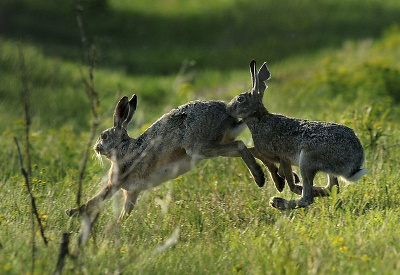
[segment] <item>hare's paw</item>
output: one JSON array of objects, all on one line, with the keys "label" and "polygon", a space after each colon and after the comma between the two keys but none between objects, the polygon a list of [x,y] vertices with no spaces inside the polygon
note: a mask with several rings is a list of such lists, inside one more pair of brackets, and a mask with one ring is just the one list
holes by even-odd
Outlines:
[{"label": "hare's paw", "polygon": [[272,197],[270,200],[270,204],[271,206],[280,210],[286,210],[291,209],[302,208],[307,206],[313,203],[313,201],[311,200],[307,200],[303,198],[298,199],[294,200],[288,200],[278,197]]},{"label": "hare's paw", "polygon": [[79,209],[77,208],[71,208],[73,209],[69,209],[65,210],[66,215],[70,217],[79,212]]},{"label": "hare's paw", "polygon": [[280,192],[282,192],[285,186],[285,179],[278,174],[272,174],[272,178],[274,182],[276,189]]},{"label": "hare's paw", "polygon": [[123,209],[120,214],[118,219],[118,223],[120,223],[124,221],[129,217],[129,213]]},{"label": "hare's paw", "polygon": [[264,176],[261,176],[255,179],[255,180],[257,184],[259,187],[263,187],[265,183],[265,179]]},{"label": "hare's paw", "polygon": [[289,186],[291,191],[296,194],[299,195],[303,194],[302,193],[303,187],[300,185],[295,184],[291,186]]},{"label": "hare's paw", "polygon": [[293,209],[298,208],[303,208],[307,206],[308,206],[313,203],[313,198],[309,199],[305,199],[303,196],[302,198],[294,200],[290,200],[289,203],[289,207]]},{"label": "hare's paw", "polygon": [[253,175],[255,181],[259,187],[263,187],[265,183],[265,176],[263,171],[261,167],[257,164],[255,173]]},{"label": "hare's paw", "polygon": [[280,197],[272,197],[269,202],[271,206],[277,209],[282,210],[287,210],[289,206],[289,204],[287,200]]}]

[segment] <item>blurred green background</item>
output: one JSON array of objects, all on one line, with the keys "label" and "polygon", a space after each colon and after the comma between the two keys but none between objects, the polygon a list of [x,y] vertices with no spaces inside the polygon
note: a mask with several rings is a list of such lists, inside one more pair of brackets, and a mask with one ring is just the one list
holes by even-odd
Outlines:
[{"label": "blurred green background", "polygon": [[[383,47],[381,53],[364,56],[363,49],[343,49],[350,55],[343,61],[333,59],[323,68],[311,68],[321,52],[328,58],[337,49],[362,41],[366,47],[392,30],[398,30],[400,9],[398,1],[266,1],[185,1],[173,0],[157,1],[91,0],[82,2],[84,25],[89,44],[95,56],[95,67],[98,72],[95,76],[95,84],[103,102],[109,107],[114,94],[119,91],[123,94],[137,92],[139,97],[139,109],[146,110],[150,105],[161,109],[157,116],[165,111],[165,105],[181,104],[187,99],[203,98],[218,99],[228,99],[241,89],[247,89],[248,83],[245,74],[250,60],[267,61],[272,71],[272,82],[279,80],[280,73],[285,74],[297,70],[291,78],[326,72],[327,83],[340,86],[332,88],[330,96],[334,98],[339,93],[352,95],[359,86],[353,87],[354,80],[338,79],[348,88],[344,90],[334,78],[344,73],[337,68],[345,66],[351,74],[361,69],[385,74],[384,70],[388,69],[390,76],[382,75],[390,81],[388,89],[395,101],[399,101],[398,79],[399,71],[393,53],[395,46],[390,46],[390,52],[385,55]],[[20,78],[20,70],[16,46],[22,46],[27,65],[28,79],[31,84],[33,105],[44,127],[70,123],[83,127],[89,119],[85,114],[85,97],[82,91],[81,75],[83,55],[80,33],[76,20],[75,1],[43,1],[5,0],[0,4],[1,74],[2,84],[0,88],[1,107],[18,108],[18,94]],[[186,76],[177,84],[177,74],[186,63]],[[17,117],[14,112],[8,112],[2,121],[14,121]],[[186,95],[179,101],[173,93],[185,88]],[[365,85],[362,78],[356,85]],[[280,86],[274,85],[274,91],[279,90]],[[308,59],[301,63],[298,57]],[[308,94],[315,94],[312,88]],[[186,83],[192,86],[181,86]],[[207,94],[213,88],[213,93]]]},{"label": "blurred green background", "polygon": [[[291,57],[314,52],[321,49],[341,46],[348,39],[378,38],[386,28],[397,22],[400,11],[396,1],[310,1],[251,1],[247,0],[231,1],[202,1],[156,0],[151,3],[144,1],[92,0],[83,3],[86,30],[90,40],[99,50],[99,65],[132,74],[149,74],[158,75],[175,74],[184,59],[193,59],[201,69],[229,70],[242,69],[252,59],[267,59],[272,63]],[[81,60],[81,45],[74,12],[74,1],[6,1],[2,5],[2,37],[32,44],[41,49],[46,56],[77,62]]]}]

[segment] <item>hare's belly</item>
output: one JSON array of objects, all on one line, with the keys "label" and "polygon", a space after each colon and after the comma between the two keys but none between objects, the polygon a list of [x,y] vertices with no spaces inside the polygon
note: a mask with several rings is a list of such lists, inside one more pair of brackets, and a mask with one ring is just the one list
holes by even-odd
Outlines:
[{"label": "hare's belly", "polygon": [[176,161],[170,163],[151,172],[147,177],[142,179],[136,180],[132,184],[133,189],[137,189],[144,190],[153,187],[157,186],[164,182],[175,178],[193,169],[201,160],[195,160],[190,157],[186,155],[186,156]]}]

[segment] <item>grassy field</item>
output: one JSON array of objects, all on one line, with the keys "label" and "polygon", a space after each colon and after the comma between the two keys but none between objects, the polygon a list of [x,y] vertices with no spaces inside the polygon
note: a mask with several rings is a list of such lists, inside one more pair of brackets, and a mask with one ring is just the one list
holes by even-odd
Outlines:
[{"label": "grassy field", "polygon": [[[228,101],[235,95],[250,88],[249,61],[254,57],[258,62],[267,61],[273,76],[263,101],[268,110],[306,119],[333,121],[353,128],[364,146],[369,174],[355,184],[341,183],[341,193],[319,199],[308,208],[284,212],[269,207],[270,197],[279,195],[269,177],[265,187],[258,189],[242,161],[234,158],[218,158],[205,161],[192,171],[159,187],[142,193],[131,217],[122,224],[115,223],[122,205],[122,195],[118,194],[106,205],[94,226],[86,244],[80,248],[79,257],[67,256],[63,274],[395,274],[400,272],[400,163],[400,110],[400,3],[396,1],[236,1],[154,0],[150,6],[148,1],[97,0],[105,6],[86,5],[83,15],[86,33],[96,57],[94,84],[100,100],[98,111],[103,118],[97,132],[112,126],[111,110],[119,96],[138,94],[138,110],[130,126],[130,135],[136,137],[162,114],[174,107],[194,99],[215,99]],[[55,271],[63,232],[71,232],[69,249],[72,255],[76,251],[81,222],[79,218],[65,216],[65,209],[75,206],[79,168],[89,135],[91,120],[90,108],[82,78],[88,72],[82,61],[83,53],[73,5],[65,1],[2,1],[0,10],[0,274],[30,274],[34,254],[34,274],[49,274]],[[23,72],[19,52],[23,54],[30,95],[31,118],[30,149],[32,165],[31,185],[49,244],[45,246],[39,234],[39,226],[32,220],[30,201],[21,172],[14,136],[24,150],[24,112],[20,98]],[[104,167],[94,158],[89,158],[84,180],[82,201],[88,199],[102,188],[109,164],[106,160]],[[315,181],[315,185],[325,185],[327,176],[320,174]],[[247,130],[241,137],[249,146],[253,143]],[[291,198],[296,197],[286,189],[280,196]]]}]

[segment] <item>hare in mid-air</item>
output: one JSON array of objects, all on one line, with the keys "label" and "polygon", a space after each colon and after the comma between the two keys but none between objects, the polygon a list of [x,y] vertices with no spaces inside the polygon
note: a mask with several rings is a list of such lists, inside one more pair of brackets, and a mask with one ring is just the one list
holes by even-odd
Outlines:
[{"label": "hare in mid-air", "polygon": [[[192,169],[203,159],[221,156],[226,157],[241,157],[248,167],[256,182],[260,187],[264,185],[265,178],[261,167],[243,142],[235,139],[246,127],[244,123],[227,114],[227,105],[221,101],[192,101],[172,110],[161,117],[137,138],[132,138],[128,135],[127,127],[135,112],[138,98],[134,95],[130,100],[125,96],[119,101],[114,114],[114,126],[101,133],[94,147],[96,153],[107,157],[112,163],[109,174],[108,184],[95,196],[78,208],[70,209],[65,212],[70,216],[77,212],[91,212],[100,206],[102,202],[108,199],[119,189],[124,190],[125,202],[120,217],[120,221],[128,216],[134,206],[140,191],[156,186],[168,180],[175,178]],[[281,182],[285,180],[278,175],[278,170],[274,164],[267,163],[272,170],[273,180]]]},{"label": "hare in mid-air", "polygon": [[[368,173],[368,169],[361,169],[364,162],[364,150],[359,140],[351,128],[335,123],[312,121],[288,117],[284,115],[271,113],[263,106],[263,97],[266,86],[265,82],[271,76],[265,62],[257,73],[255,60],[250,63],[252,86],[250,91],[239,94],[228,103],[228,113],[237,118],[242,118],[249,128],[254,142],[254,148],[251,148],[255,157],[263,156],[266,160],[280,164],[279,170],[283,172],[290,188],[295,193],[301,195],[300,199],[288,200],[278,197],[271,198],[270,203],[273,207],[283,210],[304,207],[314,203],[314,196],[328,196],[334,186],[339,188],[338,177],[342,177],[348,181],[356,181]],[[314,177],[318,171],[328,173],[328,184],[324,187],[313,186]],[[303,181],[303,186],[295,184],[292,172],[291,165],[299,166],[301,177]]]}]

